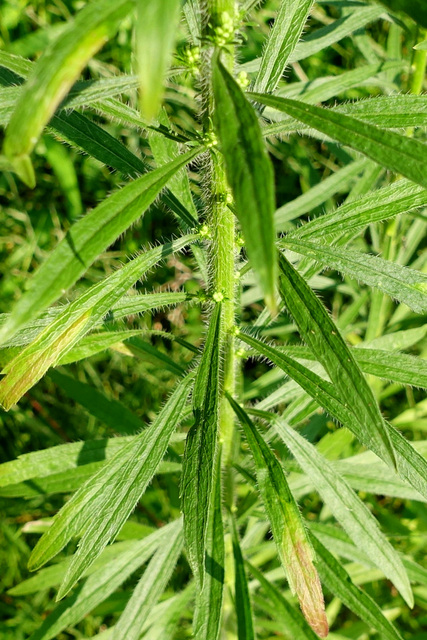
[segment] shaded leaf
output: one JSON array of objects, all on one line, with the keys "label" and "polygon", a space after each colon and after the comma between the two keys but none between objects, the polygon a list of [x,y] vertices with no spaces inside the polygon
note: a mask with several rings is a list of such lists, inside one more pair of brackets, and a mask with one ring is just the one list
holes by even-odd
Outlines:
[{"label": "shaded leaf", "polygon": [[292,592],[297,595],[304,615],[308,623],[320,637],[326,637],[328,633],[328,625],[325,614],[324,603],[319,577],[313,563],[314,557],[298,507],[288,485],[281,465],[252,422],[244,411],[231,397],[227,396],[240,422],[256,465],[258,486],[271,526],[280,559],[288,579]]}]

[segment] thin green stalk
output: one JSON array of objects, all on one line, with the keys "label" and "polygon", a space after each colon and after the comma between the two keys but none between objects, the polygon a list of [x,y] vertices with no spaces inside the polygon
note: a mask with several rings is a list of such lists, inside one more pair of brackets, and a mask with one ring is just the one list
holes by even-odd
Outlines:
[{"label": "thin green stalk", "polygon": [[[229,190],[222,157],[214,151],[211,156],[209,171],[209,211],[212,240],[211,245],[211,278],[210,287],[212,295],[222,301],[222,324],[223,383],[221,391],[219,435],[222,445],[222,464],[224,484],[224,497],[226,505],[230,508],[233,503],[233,475],[232,466],[234,435],[234,414],[225,396],[226,391],[233,396],[235,389],[235,368],[236,370],[234,335],[236,299],[236,232],[234,215],[228,206]],[[213,105],[210,79],[212,58],[215,49],[212,40],[217,40],[220,45],[222,36],[227,37],[227,26],[234,20],[235,4],[230,0],[208,0],[202,3],[203,29],[206,42],[202,56],[202,106],[205,131],[211,126]],[[222,60],[232,72],[234,64],[234,47],[230,44],[223,49]]]}]

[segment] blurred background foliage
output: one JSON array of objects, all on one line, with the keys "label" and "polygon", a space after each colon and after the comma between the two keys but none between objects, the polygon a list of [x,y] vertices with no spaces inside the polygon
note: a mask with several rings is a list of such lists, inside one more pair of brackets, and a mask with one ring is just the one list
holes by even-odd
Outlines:
[{"label": "blurred background foliage", "polygon": [[[38,178],[36,190],[30,191],[10,173],[0,174],[0,312],[8,311],[26,284],[27,279],[57,243],[71,223],[125,181],[125,176],[115,173],[97,161],[44,135],[37,147],[34,162]],[[12,500],[0,497],[0,639],[23,640],[37,628],[53,603],[54,589],[19,597],[7,591],[29,576],[26,563],[37,538],[37,521],[55,513],[63,503],[63,494]],[[410,19],[400,21],[380,20],[299,63],[294,63],[288,74],[289,81],[310,81],[320,76],[337,75],[361,65],[402,57],[406,62],[401,72],[383,72],[380,83],[348,90],[339,97],[344,101],[389,92],[409,92],[414,44],[422,39]],[[137,358],[110,350],[62,369],[113,399],[118,399],[144,421],[151,420],[177,379],[166,358],[178,363],[189,360],[188,352],[178,344],[157,336],[148,340],[154,350]],[[0,463],[22,454],[67,442],[115,435],[110,428],[67,395],[48,375],[9,414],[0,410]],[[35,60],[53,38],[57,37],[67,19],[86,3],[79,0],[2,0],[0,7],[0,49]],[[348,161],[347,152],[333,143],[298,136],[268,141],[275,168],[278,206],[292,200],[336,171]],[[364,499],[392,537],[395,546],[427,568],[427,505],[420,502],[363,494]],[[108,251],[108,258],[98,260],[75,289],[75,293],[112,271],[126,257],[176,231],[176,221],[160,201]],[[359,285],[326,270],[318,279],[317,286],[335,317],[355,311],[349,338],[356,345],[366,328],[370,300]],[[365,589],[378,603],[387,603],[390,620],[399,616],[397,626],[406,640],[427,640],[427,587],[415,587],[416,608],[408,613],[401,599],[388,582],[360,577]],[[378,391],[385,414],[391,417],[401,416],[400,425],[408,439],[424,439],[427,428],[427,405],[422,403],[423,394],[416,389],[384,383]],[[179,515],[178,474],[157,475],[131,519],[141,525],[156,525]],[[202,339],[203,326],[198,308],[190,306],[127,320],[125,325],[170,332],[198,346]],[[116,38],[109,42],[88,66],[84,78],[101,78],[132,72],[132,36],[130,19],[123,22]],[[136,577],[131,579],[73,629],[59,635],[59,640],[90,637],[122,609]],[[166,97],[167,110],[175,124],[191,127],[195,98],[194,79],[187,73],[178,73],[170,81]],[[198,286],[188,257],[173,258],[137,286],[148,291],[177,286],[193,292]],[[249,17],[247,36],[239,52],[240,63],[259,55],[278,1],[270,0]],[[132,130],[91,115],[101,126],[150,163],[151,155],[146,139]],[[340,622],[342,637],[366,639],[366,627],[336,600],[329,601],[329,613]],[[344,11],[339,2],[317,2],[306,33],[328,24]],[[257,387],[248,383],[260,380],[264,396],[277,386],[276,380],[266,385],[267,365],[250,361],[246,365],[246,396],[249,400]],[[302,432],[311,439],[334,434],[336,427],[324,414],[314,415]],[[320,517],[327,523],[329,513],[313,492],[303,499],[300,505],[307,520]],[[358,241],[366,247],[381,247],[388,229],[386,225],[378,232],[373,230]],[[188,579],[188,568],[182,560],[167,591],[180,590]],[[335,207],[349,194],[350,187],[310,213],[310,217]],[[425,317],[412,315],[387,330],[422,327]],[[293,339],[289,324],[283,323],[274,330],[285,341]],[[427,358],[427,343],[424,339],[408,351]],[[189,637],[190,615],[185,616],[177,638]],[[248,320],[259,312],[258,302],[247,304],[244,319]],[[340,457],[352,454],[352,437],[341,443]],[[195,194],[201,193],[196,174],[191,175]],[[424,255],[424,239],[417,245],[415,257]],[[122,98],[137,107],[134,91]],[[178,51],[184,50],[184,29],[178,40]],[[251,497],[243,483],[240,497]],[[271,638],[278,631],[271,621]],[[174,452],[182,453],[182,444],[177,444]]]}]

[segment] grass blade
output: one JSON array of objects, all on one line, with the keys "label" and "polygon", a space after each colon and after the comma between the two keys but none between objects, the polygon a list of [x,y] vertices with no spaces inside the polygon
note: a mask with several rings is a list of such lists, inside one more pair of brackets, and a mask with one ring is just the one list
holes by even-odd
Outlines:
[{"label": "grass blade", "polygon": [[207,527],[212,491],[212,485],[217,453],[220,350],[219,345],[221,313],[221,305],[217,304],[214,308],[210,321],[205,345],[201,361],[199,365],[193,395],[193,409],[195,422],[188,433],[184,455],[181,488],[182,509],[184,517],[184,531],[189,562],[200,590],[203,586],[205,574],[205,562]]},{"label": "grass blade", "polygon": [[137,179],[105,200],[92,211],[73,225],[64,238],[41,266],[31,280],[30,288],[22,297],[0,329],[0,342],[8,340],[29,321],[35,319],[50,304],[58,299],[87,269],[101,252],[105,250],[122,233],[138,219],[155,199],[174,173],[191,161],[198,151],[192,150],[166,165]]},{"label": "grass blade", "polygon": [[427,176],[422,167],[427,163],[427,145],[419,141],[388,130],[384,130],[348,115],[324,108],[288,99],[262,94],[252,93],[248,96],[262,104],[275,108],[304,123],[337,141],[358,151],[370,158],[382,166],[404,176],[427,189]]},{"label": "grass blade", "polygon": [[34,549],[29,562],[30,569],[35,570],[57,554],[70,539],[77,535],[82,535],[79,546],[72,560],[59,591],[58,599],[66,595],[107,544],[115,537],[150,481],[164,455],[172,434],[182,416],[184,408],[193,380],[193,376],[189,376],[180,383],[151,426],[145,430],[112,458],[94,477],[89,480],[57,514],[52,525],[39,541]]},{"label": "grass blade", "polygon": [[375,442],[377,450],[381,450],[381,457],[394,467],[396,463],[392,445],[384,421],[372,392],[353,356],[340,334],[338,329],[328,314],[326,309],[303,278],[284,257],[280,255],[280,293],[285,304],[299,328],[302,337],[325,369],[336,388],[357,416],[361,430],[366,432],[365,441]]},{"label": "grass blade", "polygon": [[282,0],[261,59],[259,71],[254,86],[254,91],[261,93],[272,93],[276,88],[283,74],[289,59],[299,40],[313,4],[315,0]]},{"label": "grass blade", "polygon": [[252,422],[244,411],[232,398],[227,396],[242,426],[256,465],[258,486],[271,526],[280,559],[288,579],[292,592],[297,595],[305,618],[314,631],[321,637],[326,637],[328,633],[328,625],[325,614],[323,596],[318,575],[313,563],[314,555],[297,505],[288,485],[281,465]]},{"label": "grass blade", "polygon": [[259,281],[267,305],[273,314],[276,308],[277,253],[275,248],[274,211],[274,194],[273,171],[262,137],[260,128],[256,114],[236,82],[218,59],[213,69],[213,89],[216,109],[215,128],[224,154],[227,177],[234,197],[236,213],[241,225],[250,261]]},{"label": "grass blade", "polygon": [[366,506],[337,471],[333,467],[331,463],[318,452],[316,448],[278,417],[273,422],[274,428],[313,483],[317,491],[331,510],[332,514],[339,522],[353,541],[355,545],[362,549],[370,559],[394,584],[409,606],[413,607],[413,598],[408,577],[399,556],[382,533],[374,517]]},{"label": "grass blade", "polygon": [[302,240],[285,238],[281,242],[281,246],[295,252],[310,258],[383,292],[395,299],[407,305],[417,313],[424,313],[427,309],[427,275],[414,270],[366,253],[362,253],[348,248],[342,249],[340,247],[311,242],[306,239]]},{"label": "grass blade", "polygon": [[422,26],[427,29],[427,10],[423,0],[379,0],[382,4],[392,11],[403,12],[410,16],[417,24]]},{"label": "grass blade", "polygon": [[99,0],[89,4],[78,13],[76,18],[48,49],[36,65],[30,78],[21,95],[8,127],[4,143],[4,152],[15,168],[19,176],[30,186],[36,185],[30,158],[29,157],[44,127],[88,61],[115,32],[122,19],[129,13],[133,6],[131,0],[118,0],[113,4],[108,0]]},{"label": "grass blade", "polygon": [[129,577],[142,565],[149,559],[163,541],[167,539],[176,526],[176,523],[171,523],[156,531],[142,540],[133,543],[123,553],[91,575],[71,596],[59,604],[54,610],[44,621],[40,628],[32,634],[29,640],[51,640],[58,637],[61,632],[79,622],[93,609],[110,595]]},{"label": "grass blade", "polygon": [[139,640],[142,625],[147,615],[161,596],[169,581],[182,550],[183,544],[182,519],[174,522],[174,526],[169,536],[159,547],[152,558],[119,619],[114,628],[114,640]]}]

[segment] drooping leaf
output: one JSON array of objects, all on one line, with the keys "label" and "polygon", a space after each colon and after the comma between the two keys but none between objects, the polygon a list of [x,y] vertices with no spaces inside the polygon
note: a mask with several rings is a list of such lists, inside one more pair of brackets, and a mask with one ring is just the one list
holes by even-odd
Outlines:
[{"label": "drooping leaf", "polygon": [[4,324],[0,327],[0,342],[8,340],[27,322],[36,318],[50,304],[58,299],[87,269],[99,254],[103,251],[140,217],[155,199],[172,175],[191,160],[198,152],[193,150],[162,167],[130,183],[106,199],[92,211],[73,225],[64,238],[41,266],[31,280],[30,288],[21,298]]},{"label": "drooping leaf", "polygon": [[274,216],[274,187],[272,166],[267,153],[256,114],[237,83],[217,58],[213,68],[213,89],[215,101],[215,129],[224,155],[227,178],[234,198],[236,213],[241,225],[250,261],[260,283],[267,306],[273,314],[276,306],[277,255],[275,245]]},{"label": "drooping leaf", "polygon": [[117,453],[88,483],[81,487],[69,502],[57,514],[52,525],[39,541],[33,551],[29,563],[31,570],[37,569],[57,554],[70,539],[77,535],[81,536],[79,547],[72,560],[58,594],[58,598],[63,597],[74,585],[88,566],[92,563],[109,541],[113,540],[147,486],[164,455],[172,433],[180,421],[193,379],[191,375],[180,383],[151,426],[146,429],[123,449]]},{"label": "drooping leaf", "polygon": [[180,0],[156,0],[156,2],[147,2],[143,0],[137,1],[136,46],[136,54],[140,86],[140,102],[142,115],[150,121],[157,116],[160,107],[163,91],[164,78],[171,61],[173,47],[179,22],[181,4]]},{"label": "drooping leaf", "polygon": [[427,145],[415,139],[407,137],[395,132],[381,129],[368,123],[343,113],[293,100],[262,94],[252,93],[248,95],[256,101],[284,112],[296,119],[367,156],[382,166],[404,176],[427,189],[427,177],[422,168],[427,162]]},{"label": "drooping leaf", "polygon": [[50,366],[54,366],[77,342],[82,337],[97,324],[120,297],[147,271],[163,258],[180,249],[199,236],[184,236],[179,240],[159,246],[130,261],[121,269],[113,273],[109,277],[86,290],[82,295],[64,309],[37,337],[3,368],[4,377],[0,382],[0,403],[7,410],[21,398],[23,394],[41,378]]},{"label": "drooping leaf", "polygon": [[253,576],[259,583],[275,610],[275,615],[282,624],[281,631],[288,640],[293,640],[297,638],[301,640],[317,640],[318,636],[313,631],[301,614],[290,604],[275,585],[267,579],[263,573],[252,564],[247,561],[247,564]]},{"label": "drooping leaf", "polygon": [[221,451],[219,450],[217,455],[215,471],[211,488],[211,493],[206,533],[205,560],[205,570],[203,586],[200,592],[196,594],[196,607],[193,626],[195,637],[199,640],[218,640],[221,628],[223,593],[224,589],[225,559],[224,530],[222,515],[221,486],[220,487]]},{"label": "drooping leaf", "polygon": [[413,607],[413,597],[407,574],[399,556],[382,533],[374,517],[366,506],[327,459],[320,454],[315,447],[278,417],[273,423],[274,428],[290,450],[302,468],[314,483],[316,489],[330,509],[334,517],[338,520],[355,544],[363,550],[371,560],[394,584],[410,607]]},{"label": "drooping leaf", "polygon": [[303,240],[288,238],[281,240],[281,246],[285,248],[313,259],[325,265],[381,291],[407,305],[419,314],[427,311],[427,276],[420,271],[416,271],[372,255],[347,248],[343,249],[339,247],[310,241],[305,238]]},{"label": "drooping leaf", "polygon": [[235,519],[232,519],[232,538],[234,562],[235,574],[235,606],[237,619],[238,637],[239,640],[255,640],[253,624],[253,619],[252,608],[249,593],[247,579],[242,551],[240,545],[239,536]]},{"label": "drooping leaf", "polygon": [[401,640],[401,637],[397,630],[385,616],[376,602],[367,594],[358,587],[352,583],[350,577],[344,568],[327,549],[315,536],[311,536],[311,540],[315,550],[318,561],[318,568],[321,578],[323,584],[351,610],[371,627],[375,629],[385,638],[389,640]]},{"label": "drooping leaf", "polygon": [[373,393],[339,331],[323,305],[300,274],[292,266],[284,256],[280,256],[280,293],[285,304],[299,328],[302,337],[325,369],[331,381],[358,419],[360,427],[365,433],[365,441],[374,442],[382,454],[382,458],[388,461],[390,465],[395,466],[395,457],[388,432]]},{"label": "drooping leaf", "polygon": [[174,522],[174,528],[170,535],[159,547],[150,561],[143,575],[134,590],[124,610],[114,628],[114,640],[139,640],[142,625],[147,615],[161,596],[175,568],[176,563],[182,551],[183,542],[182,519]]},{"label": "drooping leaf", "polygon": [[193,395],[193,409],[195,422],[188,433],[184,455],[181,486],[182,509],[184,517],[184,529],[187,553],[190,565],[201,590],[203,586],[206,571],[205,562],[207,527],[213,493],[212,488],[218,445],[218,434],[220,341],[221,305],[217,304],[214,308],[210,321],[205,345],[198,369]]},{"label": "drooping leaf", "polygon": [[261,93],[270,93],[274,91],[285,69],[290,56],[296,47],[313,4],[313,0],[285,0],[280,3],[279,10],[275,18],[274,24],[269,36],[261,58],[259,70],[254,86],[254,91]]},{"label": "drooping leaf", "polygon": [[122,19],[129,13],[133,6],[131,0],[118,0],[112,4],[109,0],[98,0],[84,7],[77,15],[75,19],[48,49],[37,64],[22,93],[8,127],[4,143],[4,152],[14,166],[19,176],[30,186],[34,186],[35,178],[29,157],[44,127],[88,61],[115,32]]},{"label": "drooping leaf", "polygon": [[[244,333],[240,333],[239,336],[241,340],[252,347],[260,354],[267,357],[290,376],[308,394],[327,411],[355,434],[358,439],[378,456],[382,459],[383,453],[377,442],[360,422],[360,416],[352,409],[347,400],[335,385],[324,379],[297,361],[275,348]],[[387,431],[394,448],[395,455],[397,460],[397,473],[422,495],[427,499],[427,461],[405,437],[390,425],[386,424]],[[388,456],[383,460],[389,465]],[[280,402],[280,394],[276,402]],[[269,406],[274,406],[275,402]]]},{"label": "drooping leaf", "polygon": [[324,603],[319,577],[313,563],[314,555],[297,505],[288,485],[281,465],[246,413],[231,397],[227,396],[240,422],[252,453],[257,471],[258,486],[271,526],[273,535],[281,562],[287,576],[292,592],[297,595],[304,615],[308,623],[319,636],[326,637],[328,633],[328,625],[325,614]]}]

